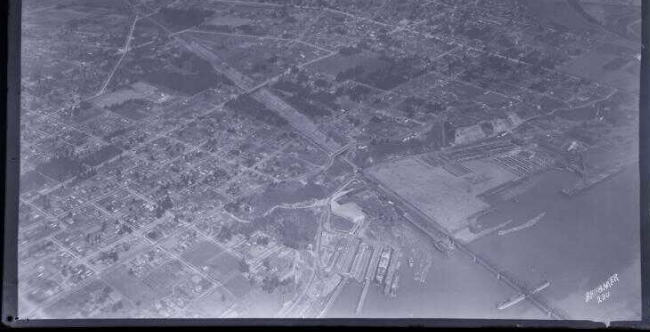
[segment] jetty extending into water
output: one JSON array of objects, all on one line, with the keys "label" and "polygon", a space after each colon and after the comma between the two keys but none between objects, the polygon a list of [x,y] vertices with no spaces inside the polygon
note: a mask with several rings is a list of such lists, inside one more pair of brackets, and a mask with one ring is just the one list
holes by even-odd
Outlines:
[{"label": "jetty extending into water", "polygon": [[585,180],[580,182],[574,186],[561,190],[562,193],[570,197],[572,197],[584,191],[589,189],[594,186],[615,175],[622,171],[625,168],[619,167],[610,172],[602,173],[591,177]]},{"label": "jetty extending into water", "polygon": [[546,214],[546,212],[541,213],[535,217],[529,220],[525,223],[505,230],[499,230],[497,234],[501,236],[501,235],[505,235],[509,233],[519,231],[530,227],[534,225],[542,219]]}]

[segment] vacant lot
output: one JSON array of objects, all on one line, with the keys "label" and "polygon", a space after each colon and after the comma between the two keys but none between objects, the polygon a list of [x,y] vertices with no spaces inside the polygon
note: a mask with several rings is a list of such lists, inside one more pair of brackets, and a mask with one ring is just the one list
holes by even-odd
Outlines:
[{"label": "vacant lot", "polygon": [[594,51],[585,54],[562,66],[559,69],[569,74],[589,79],[630,92],[637,91],[639,83],[637,77],[623,70],[629,66],[634,66],[639,67],[640,63],[634,60],[629,60],[622,64],[616,62],[623,61],[616,55],[605,54],[598,51]]},{"label": "vacant lot", "polygon": [[188,261],[189,263],[198,267],[202,267],[207,262],[219,254],[223,251],[219,246],[211,242],[205,241],[198,244],[190,251],[183,254],[182,257]]},{"label": "vacant lot", "polygon": [[240,274],[239,274],[228,281],[225,285],[236,297],[240,298],[244,296],[250,292],[252,288],[249,281]]},{"label": "vacant lot", "polygon": [[228,295],[227,291],[221,287],[218,287],[210,293],[194,302],[189,306],[188,312],[192,313],[196,313],[195,316],[201,318],[217,318],[227,310],[233,303],[235,299]]},{"label": "vacant lot", "polygon": [[[308,66],[308,68],[335,76],[341,73],[359,66],[363,67],[365,71],[367,69],[381,68],[387,64],[383,61],[378,59],[379,55],[373,52],[364,51],[355,54],[347,55],[338,54],[323,60],[314,63]],[[359,70],[359,75],[362,73]]]},{"label": "vacant lot", "polygon": [[[457,177],[449,173],[440,167],[433,168],[416,159],[406,159],[373,169],[370,173],[392,190],[410,202],[436,221],[436,222],[450,231],[454,231],[465,226],[467,217],[488,207],[488,205],[474,196],[480,192],[473,192],[472,183],[461,177]],[[471,177],[477,174],[470,173]]]}]

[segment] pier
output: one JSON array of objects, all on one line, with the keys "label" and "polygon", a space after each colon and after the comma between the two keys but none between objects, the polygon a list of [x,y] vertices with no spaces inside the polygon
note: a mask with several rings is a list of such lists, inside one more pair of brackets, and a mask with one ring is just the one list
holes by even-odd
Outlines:
[{"label": "pier", "polygon": [[365,300],[366,297],[369,290],[370,286],[371,283],[369,279],[366,279],[362,292],[362,293],[359,299],[355,312],[356,315],[360,315],[362,311]]},{"label": "pier", "polygon": [[589,189],[594,186],[617,174],[623,170],[623,167],[620,167],[610,172],[603,173],[581,182],[572,187],[561,190],[561,192],[569,197],[572,197],[584,191]]},{"label": "pier", "polygon": [[428,221],[430,225],[425,226],[418,223],[414,223],[412,218],[407,218],[414,226],[425,234],[435,243],[442,239],[446,239],[475,263],[481,266],[499,280],[518,292],[524,294],[531,294],[530,296],[526,298],[539,309],[547,314],[549,318],[564,320],[570,320],[569,316],[562,311],[553,307],[540,297],[532,294],[529,287],[527,283],[514,277],[494,263],[483,257],[479,256],[472,251],[463,243],[456,239],[427,215],[394,192],[382,184],[375,178],[369,174],[364,173],[365,178],[375,185],[379,190],[399,203],[401,208]]},{"label": "pier", "polygon": [[362,311],[363,306],[368,292],[374,278],[375,277],[376,267],[378,265],[380,256],[383,248],[379,247],[371,248],[371,252],[370,261],[368,265],[366,270],[364,286],[355,311],[358,316]]},{"label": "pier", "polygon": [[320,313],[318,317],[318,318],[322,318],[331,308],[336,301],[336,300],[340,295],[348,282],[348,278],[347,277],[343,277],[339,282],[336,287],[335,289],[330,296],[324,308]]}]

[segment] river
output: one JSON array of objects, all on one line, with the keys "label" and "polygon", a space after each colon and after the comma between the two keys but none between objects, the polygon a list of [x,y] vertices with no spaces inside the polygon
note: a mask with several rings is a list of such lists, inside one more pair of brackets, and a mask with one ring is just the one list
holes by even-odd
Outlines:
[{"label": "river", "polygon": [[[553,170],[536,175],[529,179],[536,184],[517,197],[517,202],[511,201],[496,204],[495,210],[479,219],[479,223],[485,228],[513,219],[505,228],[511,228],[521,224],[543,212],[547,213],[541,220],[530,227],[500,236],[495,232],[471,243],[470,248],[534,287],[548,280],[552,284],[539,294],[552,306],[561,309],[573,319],[587,319],[603,321],[639,318],[640,310],[639,217],[639,190],[638,167],[632,166],[572,198],[558,192],[577,182],[579,177],[569,172]],[[413,280],[413,270],[405,262],[400,269],[400,287],[396,298],[385,297],[377,285],[372,285],[360,317],[353,314],[363,286],[354,280],[349,282],[326,317],[485,318],[546,319],[545,315],[526,300],[504,310],[495,309],[497,304],[517,294],[457,250],[449,257],[444,257],[433,250],[434,261],[425,283]],[[595,298],[586,303],[586,293],[603,283],[614,274],[620,280],[609,288],[609,297],[600,304]]]},{"label": "river", "polygon": [[[491,226],[509,219],[514,219],[507,229],[521,224],[543,212],[547,213],[540,221],[528,228],[500,236],[495,232],[470,244],[474,251],[485,254],[502,267],[533,284],[538,284],[548,280],[552,285],[541,293],[552,303],[567,312],[573,319],[613,320],[640,318],[640,282],[639,191],[638,166],[634,165],[572,197],[564,196],[558,191],[579,182],[578,177],[572,173],[555,170],[536,175],[536,185],[529,191],[517,197],[517,202],[511,201],[498,204],[493,212],[479,219],[479,223]],[[595,301],[586,302],[585,294],[601,284],[616,273],[621,281],[611,288],[610,297],[602,303]]]}]

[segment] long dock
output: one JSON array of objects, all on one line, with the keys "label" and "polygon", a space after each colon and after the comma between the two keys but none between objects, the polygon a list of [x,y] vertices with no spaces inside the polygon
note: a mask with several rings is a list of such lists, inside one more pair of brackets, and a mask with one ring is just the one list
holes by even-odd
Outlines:
[{"label": "long dock", "polygon": [[611,172],[607,173],[601,174],[587,181],[581,182],[574,186],[561,190],[562,193],[570,197],[572,197],[606,180],[622,171],[624,167],[620,167]]},{"label": "long dock", "polygon": [[362,312],[363,306],[365,302],[365,299],[369,290],[371,284],[371,280],[367,279],[366,278],[362,292],[362,293],[358,302],[355,312],[356,315],[360,315]]},{"label": "long dock", "polygon": [[531,227],[541,220],[546,214],[546,212],[543,212],[523,224],[507,229],[498,231],[498,235],[500,236],[515,232]]},{"label": "long dock", "polygon": [[357,307],[355,312],[358,316],[361,312],[368,292],[374,278],[381,253],[383,248],[379,247],[373,247],[371,252],[370,261],[366,269],[365,281],[363,290],[357,305]]},{"label": "long dock", "polygon": [[[434,242],[439,241],[441,234],[447,238],[455,247],[472,259],[473,262],[481,266],[501,281],[516,291],[523,294],[531,294],[527,298],[531,303],[544,312],[551,318],[562,320],[570,320],[569,315],[558,309],[553,307],[540,297],[530,293],[530,289],[525,282],[517,279],[506,271],[502,269],[492,262],[483,257],[478,256],[463,243],[454,238],[449,232],[439,225],[426,214],[392,191],[371,175],[364,172],[364,177],[374,184],[383,192],[388,196],[394,198],[406,210],[413,213],[430,222],[431,227],[424,228],[423,226],[413,222],[411,218],[405,218],[425,234],[429,236]],[[439,233],[435,235],[431,234],[431,230],[426,230],[432,228]]]},{"label": "long dock", "polygon": [[322,318],[331,308],[338,297],[339,297],[348,281],[348,277],[343,277],[339,282],[329,299],[325,307],[320,313],[318,317],[318,318]]}]

